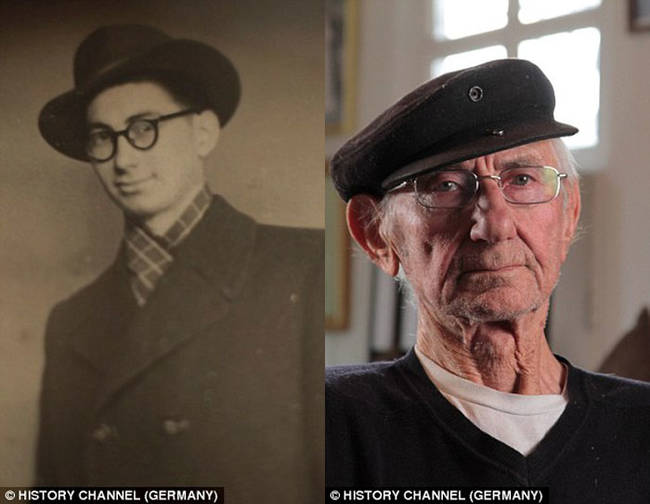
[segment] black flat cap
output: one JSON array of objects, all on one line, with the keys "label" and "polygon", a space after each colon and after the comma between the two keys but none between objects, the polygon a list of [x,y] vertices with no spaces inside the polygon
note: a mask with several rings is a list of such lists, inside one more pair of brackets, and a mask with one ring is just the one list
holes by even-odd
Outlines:
[{"label": "black flat cap", "polygon": [[552,85],[540,69],[529,61],[517,59],[504,59],[490,62],[463,70],[445,74],[426,83],[405,96],[384,112],[338,150],[331,160],[330,169],[335,186],[343,199],[347,201],[354,195],[364,193],[380,196],[387,190],[420,173],[487,154],[541,140],[572,135],[579,131],[575,127],[555,121],[553,114],[555,101]]}]

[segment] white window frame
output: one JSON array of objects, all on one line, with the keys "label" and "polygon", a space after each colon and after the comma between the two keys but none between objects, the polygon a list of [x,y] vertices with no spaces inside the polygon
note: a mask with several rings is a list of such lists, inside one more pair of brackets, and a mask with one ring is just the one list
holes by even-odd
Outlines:
[{"label": "white window frame", "polygon": [[603,82],[606,74],[607,37],[605,32],[607,16],[611,16],[614,2],[603,0],[601,6],[584,11],[528,24],[521,23],[518,18],[519,0],[509,0],[508,13],[508,24],[503,28],[488,32],[473,35],[453,40],[434,38],[433,33],[433,12],[435,0],[422,0],[414,3],[413,20],[419,19],[420,30],[414,30],[421,34],[416,59],[419,65],[418,73],[422,81],[429,79],[431,64],[435,60],[449,55],[495,45],[503,45],[506,49],[508,57],[516,57],[519,43],[524,40],[537,38],[547,35],[589,27],[594,27],[600,30],[601,36],[599,60],[601,86],[598,119],[598,143],[590,147],[572,149],[583,173],[601,170],[607,166],[608,140],[607,119],[609,115]]}]

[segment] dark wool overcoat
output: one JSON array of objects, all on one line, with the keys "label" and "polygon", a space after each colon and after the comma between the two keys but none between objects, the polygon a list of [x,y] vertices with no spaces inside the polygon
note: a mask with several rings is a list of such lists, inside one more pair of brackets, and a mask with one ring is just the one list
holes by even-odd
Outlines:
[{"label": "dark wool overcoat", "polygon": [[323,470],[323,235],[321,231],[259,225],[217,196],[199,224],[174,252],[175,260],[143,308],[135,307],[122,254],[97,280],[55,307],[49,317],[46,334],[46,363],[42,387],[40,432],[37,459],[37,484],[59,486],[224,486],[227,503],[276,502],[303,504],[322,500]]}]

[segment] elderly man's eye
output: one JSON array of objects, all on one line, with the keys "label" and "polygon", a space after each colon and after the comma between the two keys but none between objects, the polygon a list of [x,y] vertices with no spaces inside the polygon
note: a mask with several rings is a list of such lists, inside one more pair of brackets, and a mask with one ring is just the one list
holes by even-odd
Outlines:
[{"label": "elderly man's eye", "polygon": [[501,174],[503,185],[514,186],[529,186],[538,182],[541,175],[539,171],[534,168],[516,168],[511,170],[507,170]]},{"label": "elderly man's eye", "polygon": [[446,180],[438,183],[433,189],[434,191],[441,192],[451,192],[456,191],[461,189],[460,185],[456,181]]},{"label": "elderly man's eye", "polygon": [[465,173],[458,171],[445,172],[443,171],[425,175],[419,178],[417,182],[418,190],[425,193],[454,193],[463,190],[467,184],[467,176]]},{"label": "elderly man's eye", "polygon": [[529,184],[532,180],[530,176],[526,174],[519,174],[521,175],[516,175],[511,182],[512,184],[517,185],[525,185]]}]

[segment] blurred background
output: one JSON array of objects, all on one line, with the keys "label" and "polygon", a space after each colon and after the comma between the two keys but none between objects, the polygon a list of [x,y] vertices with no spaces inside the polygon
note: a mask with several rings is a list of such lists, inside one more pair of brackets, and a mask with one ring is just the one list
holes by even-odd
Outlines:
[{"label": "blurred background", "polygon": [[47,100],[72,88],[72,57],[81,40],[100,25],[116,23],[141,23],[154,25],[174,37],[193,38],[215,46],[231,58],[240,73],[243,88],[241,106],[221,134],[220,141],[208,164],[210,185],[214,191],[223,194],[234,206],[263,222],[293,226],[323,227],[324,175],[323,126],[324,66],[322,0],[282,0],[280,9],[276,0],[221,0],[69,1],[0,0],[0,106],[4,114],[0,127],[0,333],[2,348],[0,359],[0,486],[31,485],[37,418],[37,404],[43,360],[43,330],[47,314],[52,305],[90,281],[112,261],[122,233],[122,216],[107,198],[89,166],[57,154],[40,136],[37,126],[38,113]]},{"label": "blurred background", "polygon": [[[327,76],[326,98],[328,115],[326,153],[329,157],[353,134],[406,93],[435,75],[498,58],[515,57],[530,59],[543,69],[556,88],[556,119],[578,126],[581,133],[565,140],[580,164],[583,204],[580,236],[572,248],[553,300],[547,335],[555,352],[565,356],[576,365],[598,370],[625,335],[627,341],[618,348],[606,370],[650,380],[650,327],[646,309],[650,304],[650,179],[650,2],[643,0],[417,0],[402,3],[391,0],[329,0],[326,18]],[[330,365],[393,357],[407,350],[415,342],[415,314],[396,287],[395,282],[375,268],[343,234],[342,206],[329,186],[327,200],[328,251],[326,361]]]}]

